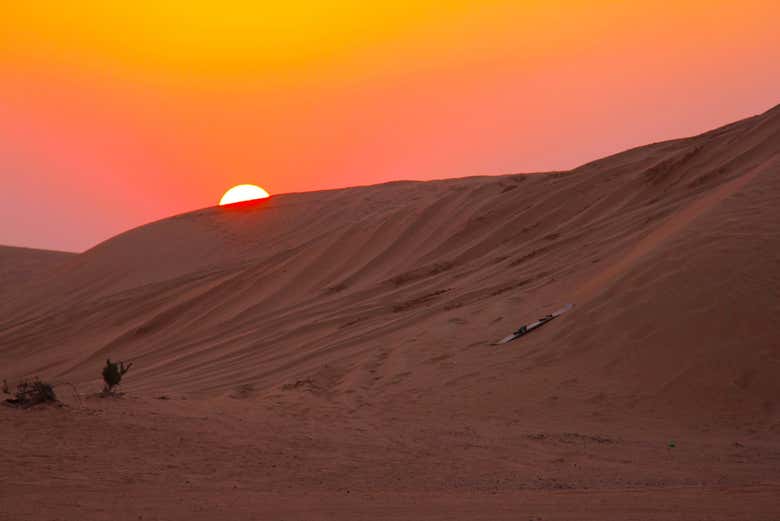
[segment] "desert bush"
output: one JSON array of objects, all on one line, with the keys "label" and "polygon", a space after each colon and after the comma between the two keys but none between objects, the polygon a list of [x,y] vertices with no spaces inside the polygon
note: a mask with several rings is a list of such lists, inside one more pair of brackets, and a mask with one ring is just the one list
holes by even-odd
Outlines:
[{"label": "desert bush", "polygon": [[46,382],[42,382],[37,378],[33,380],[25,380],[18,384],[13,398],[7,399],[6,403],[12,406],[23,408],[27,408],[41,403],[54,402],[58,402],[53,385]]},{"label": "desert bush", "polygon": [[102,376],[105,383],[104,392],[111,393],[115,390],[113,389],[120,384],[123,376],[133,366],[132,362],[126,365],[125,365],[123,361],[113,362],[108,358],[102,372]]}]

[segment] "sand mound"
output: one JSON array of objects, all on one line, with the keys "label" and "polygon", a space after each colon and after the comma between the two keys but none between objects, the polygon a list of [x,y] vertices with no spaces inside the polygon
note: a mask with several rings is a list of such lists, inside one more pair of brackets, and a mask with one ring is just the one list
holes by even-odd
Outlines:
[{"label": "sand mound", "polygon": [[[196,211],[130,230],[47,271],[55,278],[16,297],[13,308],[0,320],[0,356],[9,379],[33,374],[81,382],[94,381],[105,357],[136,361],[127,389],[138,392],[167,391],[248,397],[313,395],[357,408],[366,404],[424,402],[441,410],[489,412],[507,407],[521,396],[529,403],[544,404],[551,400],[595,409],[608,402],[613,407],[695,416],[776,417],[780,350],[772,324],[780,309],[780,107],[699,136],[632,149],[567,172],[412,182],[278,196],[257,203]],[[577,305],[571,313],[518,342],[498,349],[489,343],[567,301]]]},{"label": "sand mound", "polygon": [[0,246],[0,311],[10,311],[12,306],[18,306],[20,301],[24,299],[26,292],[37,286],[46,287],[54,273],[57,273],[57,268],[65,264],[68,259],[75,257],[73,253],[17,247]]},{"label": "sand mound", "polygon": [[[780,107],[700,136],[625,151],[569,172],[413,182],[280,196],[259,203],[201,210],[134,229],[81,254],[65,256],[0,248],[5,287],[0,306],[0,378],[40,377],[55,384],[65,408],[0,409],[1,437],[0,519],[377,519],[778,519],[780,350],[774,325],[780,306]],[[134,361],[119,394],[100,398],[100,372],[107,358]],[[569,301],[575,309],[516,342],[496,347],[494,341]]]}]

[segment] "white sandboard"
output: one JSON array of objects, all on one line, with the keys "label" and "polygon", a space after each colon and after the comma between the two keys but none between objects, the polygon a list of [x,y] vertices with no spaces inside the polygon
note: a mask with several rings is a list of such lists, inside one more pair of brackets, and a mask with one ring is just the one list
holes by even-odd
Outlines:
[{"label": "white sandboard", "polygon": [[573,308],[573,304],[566,304],[565,306],[556,311],[551,314],[541,318],[535,322],[522,326],[516,331],[510,335],[500,340],[496,344],[498,345],[507,343],[520,337],[561,315]]}]

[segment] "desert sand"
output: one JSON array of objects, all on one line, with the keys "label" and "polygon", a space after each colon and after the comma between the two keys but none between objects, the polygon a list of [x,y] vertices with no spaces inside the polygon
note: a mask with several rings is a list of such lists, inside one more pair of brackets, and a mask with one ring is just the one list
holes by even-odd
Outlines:
[{"label": "desert sand", "polygon": [[[78,255],[0,248],[0,376],[12,383],[34,375],[54,383],[64,407],[0,408],[0,520],[425,519],[780,519],[780,107],[698,136],[635,148],[568,171],[411,182],[275,196],[268,200],[200,210],[132,229]],[[117,398],[99,398],[100,371],[107,357],[134,361]],[[496,347],[493,342],[569,302],[573,310],[515,342]]]}]

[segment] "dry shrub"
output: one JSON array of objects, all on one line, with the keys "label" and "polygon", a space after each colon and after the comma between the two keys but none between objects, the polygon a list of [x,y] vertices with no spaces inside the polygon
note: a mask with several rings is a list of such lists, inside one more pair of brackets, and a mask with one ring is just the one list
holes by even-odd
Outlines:
[{"label": "dry shrub", "polygon": [[43,382],[37,378],[33,380],[24,380],[18,384],[13,398],[6,399],[5,403],[11,406],[21,408],[28,408],[43,403],[56,403],[58,402],[53,385]]},{"label": "dry shrub", "polygon": [[102,371],[102,375],[105,385],[103,392],[105,394],[114,392],[114,388],[120,384],[123,376],[133,366],[132,362],[126,365],[123,361],[113,362],[109,359],[107,359],[106,364]]}]

